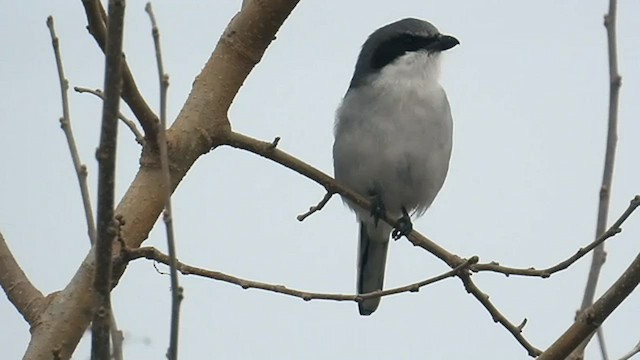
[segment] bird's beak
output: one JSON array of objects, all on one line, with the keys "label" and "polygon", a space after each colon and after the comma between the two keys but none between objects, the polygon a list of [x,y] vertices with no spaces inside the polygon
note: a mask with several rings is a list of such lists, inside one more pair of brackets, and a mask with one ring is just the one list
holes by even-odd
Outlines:
[{"label": "bird's beak", "polygon": [[455,37],[447,35],[438,35],[438,37],[436,41],[435,41],[433,45],[433,49],[440,51],[444,51],[452,48],[455,46],[460,44],[460,42]]}]

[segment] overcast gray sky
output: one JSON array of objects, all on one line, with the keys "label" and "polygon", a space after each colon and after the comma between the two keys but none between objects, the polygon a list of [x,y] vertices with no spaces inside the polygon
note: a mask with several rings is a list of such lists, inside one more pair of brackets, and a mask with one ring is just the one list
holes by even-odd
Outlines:
[{"label": "overcast gray sky", "polygon": [[[450,99],[454,120],[454,151],[449,176],[440,195],[415,228],[455,253],[513,266],[549,266],[570,255],[593,238],[604,150],[608,96],[608,78],[605,29],[602,24],[608,1],[399,1],[301,1],[241,90],[230,113],[233,129],[266,141],[281,136],[280,148],[331,174],[334,111],[347,88],[361,43],[375,28],[407,16],[427,19],[462,42],[444,58],[442,82]],[[377,312],[369,318],[359,317],[355,303],[311,302],[189,276],[180,278],[184,287],[180,345],[181,359],[268,359],[527,359],[526,352],[463,288],[454,278],[412,293],[384,298]],[[29,278],[46,294],[65,286],[90,248],[77,184],[58,118],[62,114],[57,76],[45,18],[51,14],[55,18],[67,76],[72,86],[102,87],[103,56],[87,32],[81,1],[34,1],[17,3],[0,0],[3,10],[0,16],[0,112],[4,117],[0,140],[0,229]],[[295,217],[323,197],[323,188],[291,171],[249,153],[223,148],[201,157],[173,196],[179,258],[188,263],[244,277],[311,291],[350,293],[354,292],[357,230],[354,217],[336,197],[320,212],[300,224]],[[585,259],[547,280],[480,274],[473,278],[513,323],[528,319],[524,334],[536,347],[545,348],[569,326],[581,301],[589,260]],[[239,8],[240,1],[158,1],[153,4],[160,27],[166,71],[170,74],[169,113],[174,119],[226,24]],[[151,262],[139,260],[131,265],[113,294],[115,313],[126,338],[125,358],[163,359],[167,348],[169,319],[169,277],[157,273]],[[619,2],[619,61],[623,81],[620,110],[620,135],[611,207],[612,221],[624,210],[634,194],[640,193],[639,146],[640,42],[639,1]],[[125,43],[126,56],[144,95],[157,109],[158,85],[149,22],[141,1],[128,1]],[[392,244],[388,259],[386,285],[390,287],[419,281],[447,270],[443,263],[403,239]],[[97,169],[93,155],[97,145],[101,104],[94,96],[71,93],[72,121],[82,157],[88,168],[94,202]],[[640,215],[628,220],[622,233],[607,243],[608,256],[598,291],[601,295],[640,251]],[[613,359],[630,349],[640,338],[638,329],[640,298],[637,291],[605,322],[605,333]],[[3,359],[19,359],[29,340],[28,326],[4,296],[0,296],[0,353]],[[121,126],[117,188],[121,196],[137,170],[139,150],[130,133]],[[164,230],[160,221],[145,244],[165,249]],[[85,338],[73,358],[88,359],[88,344]],[[589,347],[590,359],[596,358],[597,346]]]}]

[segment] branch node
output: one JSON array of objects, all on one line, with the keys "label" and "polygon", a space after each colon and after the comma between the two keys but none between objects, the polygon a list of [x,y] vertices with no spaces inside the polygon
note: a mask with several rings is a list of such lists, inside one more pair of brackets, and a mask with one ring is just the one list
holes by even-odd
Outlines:
[{"label": "branch node", "polygon": [[518,331],[522,332],[522,331],[526,325],[528,321],[527,317],[526,319],[525,317],[520,324],[516,327]]},{"label": "branch node", "polygon": [[616,74],[611,81],[611,85],[614,87],[621,87],[622,83],[622,76],[618,74]]}]

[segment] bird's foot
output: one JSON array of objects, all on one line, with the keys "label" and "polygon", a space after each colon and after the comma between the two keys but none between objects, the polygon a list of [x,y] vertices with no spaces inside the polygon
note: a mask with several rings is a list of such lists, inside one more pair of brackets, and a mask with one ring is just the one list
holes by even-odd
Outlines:
[{"label": "bird's foot", "polygon": [[404,236],[408,235],[412,231],[413,227],[411,219],[405,207],[402,207],[402,217],[397,220],[397,224],[396,228],[392,231],[392,239],[397,240]]},{"label": "bird's foot", "polygon": [[374,224],[377,228],[380,218],[383,217],[386,211],[386,208],[382,199],[378,192],[374,190],[370,190],[368,194],[372,202],[371,215],[374,221]]}]

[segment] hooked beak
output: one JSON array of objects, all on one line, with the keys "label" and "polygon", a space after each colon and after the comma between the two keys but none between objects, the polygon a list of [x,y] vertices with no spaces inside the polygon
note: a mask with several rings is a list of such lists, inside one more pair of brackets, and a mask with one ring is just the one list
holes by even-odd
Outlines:
[{"label": "hooked beak", "polygon": [[455,37],[447,35],[444,35],[440,34],[439,36],[438,34],[436,41],[432,44],[432,49],[439,51],[444,51],[452,48],[455,46],[460,44],[460,43]]}]

